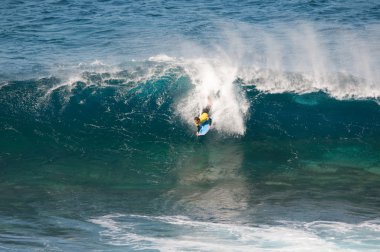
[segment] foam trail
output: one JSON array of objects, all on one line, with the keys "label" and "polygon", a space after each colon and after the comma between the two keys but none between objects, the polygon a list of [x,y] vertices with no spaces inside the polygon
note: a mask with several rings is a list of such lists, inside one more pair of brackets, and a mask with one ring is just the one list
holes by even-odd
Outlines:
[{"label": "foam trail", "polygon": [[[125,246],[140,250],[149,249],[158,249],[166,251],[185,251],[189,250],[204,251],[377,251],[379,228],[377,220],[355,224],[336,222],[313,222],[309,223],[287,222],[282,225],[274,226],[262,225],[253,227],[235,224],[227,224],[197,221],[184,216],[153,216],[112,214],[90,219],[89,221],[103,228],[99,235],[108,243],[115,246]],[[170,236],[172,235],[162,236],[163,229],[168,235],[174,230],[181,235]],[[154,227],[149,235],[145,231],[147,226]]]}]

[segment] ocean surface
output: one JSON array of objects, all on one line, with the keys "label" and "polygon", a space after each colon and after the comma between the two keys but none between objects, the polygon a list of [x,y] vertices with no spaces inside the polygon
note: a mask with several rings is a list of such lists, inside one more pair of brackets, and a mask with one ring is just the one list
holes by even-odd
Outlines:
[{"label": "ocean surface", "polygon": [[[376,0],[356,1],[329,0],[257,1],[218,1],[26,0],[2,0],[0,11],[0,251],[380,251],[380,2]],[[197,138],[192,120],[210,103],[214,121],[213,128],[206,136]]]}]

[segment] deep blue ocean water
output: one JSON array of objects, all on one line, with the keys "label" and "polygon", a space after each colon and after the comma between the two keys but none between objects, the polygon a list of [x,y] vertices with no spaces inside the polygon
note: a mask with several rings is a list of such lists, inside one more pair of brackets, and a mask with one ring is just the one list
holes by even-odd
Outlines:
[{"label": "deep blue ocean water", "polygon": [[[42,0],[36,1],[4,0],[0,8],[0,251],[380,251],[380,1],[198,1]],[[192,119],[209,103],[214,120],[211,132],[197,139]]]}]

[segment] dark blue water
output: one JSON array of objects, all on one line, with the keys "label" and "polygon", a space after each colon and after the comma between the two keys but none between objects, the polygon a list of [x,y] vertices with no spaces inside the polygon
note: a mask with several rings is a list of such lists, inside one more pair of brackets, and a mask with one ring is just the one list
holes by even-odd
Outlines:
[{"label": "dark blue water", "polygon": [[[210,1],[153,1],[141,2],[115,1],[6,1],[0,7],[0,206],[0,251],[200,251],[377,251],[380,247],[380,88],[379,84],[380,50],[380,4],[376,1]],[[209,102],[214,120],[213,128],[205,137],[197,138],[192,120]]]}]

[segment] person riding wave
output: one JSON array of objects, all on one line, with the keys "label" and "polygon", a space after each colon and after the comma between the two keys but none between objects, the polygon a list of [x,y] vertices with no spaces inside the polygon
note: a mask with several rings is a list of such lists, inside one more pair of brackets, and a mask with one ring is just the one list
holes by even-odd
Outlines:
[{"label": "person riding wave", "polygon": [[196,135],[198,136],[200,130],[202,126],[202,125],[206,124],[210,124],[211,127],[212,121],[212,120],[209,115],[210,107],[210,105],[207,106],[207,107],[203,109],[201,115],[199,117],[195,117],[194,120],[196,127],[197,125],[197,130]]}]

